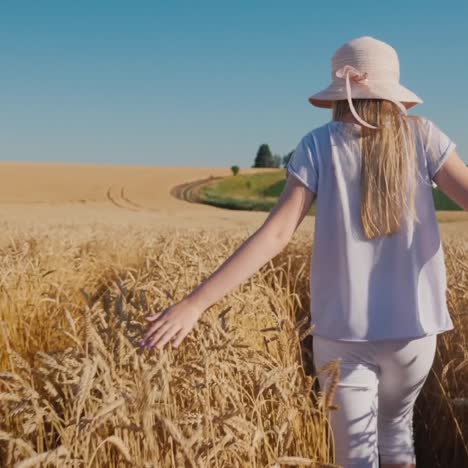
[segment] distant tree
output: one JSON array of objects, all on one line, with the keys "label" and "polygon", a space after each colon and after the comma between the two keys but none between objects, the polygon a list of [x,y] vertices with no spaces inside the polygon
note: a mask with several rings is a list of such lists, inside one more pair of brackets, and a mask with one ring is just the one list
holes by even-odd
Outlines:
[{"label": "distant tree", "polygon": [[268,144],[262,144],[259,148],[256,155],[255,161],[253,167],[275,167],[273,166],[274,160],[273,162],[273,157]]},{"label": "distant tree", "polygon": [[274,155],[273,156],[273,167],[279,168],[281,167],[282,157],[280,155],[276,154]]},{"label": "distant tree", "polygon": [[287,154],[288,155],[283,156],[283,166],[285,169],[291,157],[294,152],[294,149]]},{"label": "distant tree", "polygon": [[240,169],[239,166],[235,165],[233,165],[232,167],[231,165],[231,170],[234,176],[238,174]]}]

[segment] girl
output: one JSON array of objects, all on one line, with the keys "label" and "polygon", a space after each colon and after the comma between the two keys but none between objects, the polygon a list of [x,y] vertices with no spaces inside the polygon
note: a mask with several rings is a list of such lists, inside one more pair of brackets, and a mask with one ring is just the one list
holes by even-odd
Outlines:
[{"label": "girl", "polygon": [[[317,370],[335,358],[341,360],[340,379],[334,395],[340,408],[332,412],[330,419],[335,441],[336,462],[346,467],[379,467],[379,454],[382,467],[415,467],[412,422],[414,404],[433,364],[437,334],[454,329],[446,304],[446,280],[443,253],[432,193],[432,181],[464,209],[468,211],[468,169],[455,151],[455,145],[431,120],[407,114],[407,110],[423,100],[399,83],[399,61],[396,51],[389,45],[368,35],[348,41],[332,57],[332,84],[308,99],[312,105],[332,109],[334,119],[308,133],[301,139],[287,165],[287,182],[277,204],[261,227],[243,243],[223,265],[184,299],[157,314],[146,316],[150,323],[141,344],[160,349],[173,337],[173,347],[178,346],[205,310],[253,274],[287,245],[315,199],[317,203],[310,283],[310,301],[314,362]],[[328,383],[319,372],[319,385],[324,389]]]}]

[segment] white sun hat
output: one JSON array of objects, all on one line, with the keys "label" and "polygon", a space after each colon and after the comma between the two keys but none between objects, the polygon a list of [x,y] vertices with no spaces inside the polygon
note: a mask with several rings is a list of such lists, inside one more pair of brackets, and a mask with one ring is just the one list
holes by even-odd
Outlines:
[{"label": "white sun hat", "polygon": [[333,101],[347,99],[350,109],[354,116],[361,124],[371,128],[379,128],[365,122],[357,113],[352,103],[352,99],[367,98],[378,98],[390,100],[396,104],[406,116],[408,108],[423,102],[421,98],[399,83],[400,77],[400,67],[398,55],[394,48],[384,42],[369,36],[363,36],[351,40],[340,47],[332,57],[332,83],[325,89],[309,97],[308,101],[314,106],[331,109]]}]

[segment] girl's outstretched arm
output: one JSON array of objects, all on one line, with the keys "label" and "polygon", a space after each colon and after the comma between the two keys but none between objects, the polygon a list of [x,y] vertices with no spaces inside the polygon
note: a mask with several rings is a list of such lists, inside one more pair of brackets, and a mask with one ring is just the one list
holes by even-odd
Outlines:
[{"label": "girl's outstretched arm", "polygon": [[276,205],[269,214],[265,221],[226,261],[195,289],[183,299],[158,313],[146,317],[150,324],[141,344],[151,348],[156,345],[157,349],[161,349],[174,336],[173,346],[177,347],[184,338],[191,330],[202,313],[229,292],[249,278],[288,244],[294,233],[304,218],[315,198],[315,194],[308,189],[296,177],[288,177],[286,185]]}]

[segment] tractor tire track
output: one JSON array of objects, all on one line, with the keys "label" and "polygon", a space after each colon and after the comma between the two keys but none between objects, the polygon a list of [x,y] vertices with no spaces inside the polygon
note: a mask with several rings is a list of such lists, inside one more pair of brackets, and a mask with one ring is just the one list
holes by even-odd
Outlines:
[{"label": "tractor tire track", "polygon": [[111,185],[107,190],[106,194],[107,198],[112,204],[121,209],[125,209],[133,211],[159,211],[158,209],[146,207],[135,202],[128,198],[125,193],[125,187],[123,186],[120,187],[120,191],[116,191]]},{"label": "tractor tire track", "polygon": [[[170,195],[178,199],[194,203],[202,203],[200,192],[203,187],[218,179],[224,178],[220,176],[215,177],[211,176],[210,177],[203,179],[181,184],[174,187],[170,190]],[[160,211],[159,209],[147,207],[131,200],[126,192],[125,186],[118,186],[112,185],[107,188],[106,195],[108,201],[118,208],[134,211]]]},{"label": "tractor tire track", "polygon": [[170,192],[171,195],[178,199],[194,203],[201,203],[201,199],[200,192],[203,187],[210,184],[212,181],[225,178],[221,176],[215,177],[212,176],[208,178],[186,183],[178,185],[172,188]]},{"label": "tractor tire track", "polygon": [[[109,187],[108,188],[106,194],[108,200],[114,205],[119,208],[124,209],[128,208],[124,203],[119,200],[117,196],[112,194],[112,186],[111,186]],[[134,211],[136,211],[135,208]]]},{"label": "tractor tire track", "polygon": [[122,200],[123,200],[134,207],[140,209],[145,209],[145,207],[134,202],[128,198],[125,194],[125,187],[122,186],[120,192],[120,196]]}]

